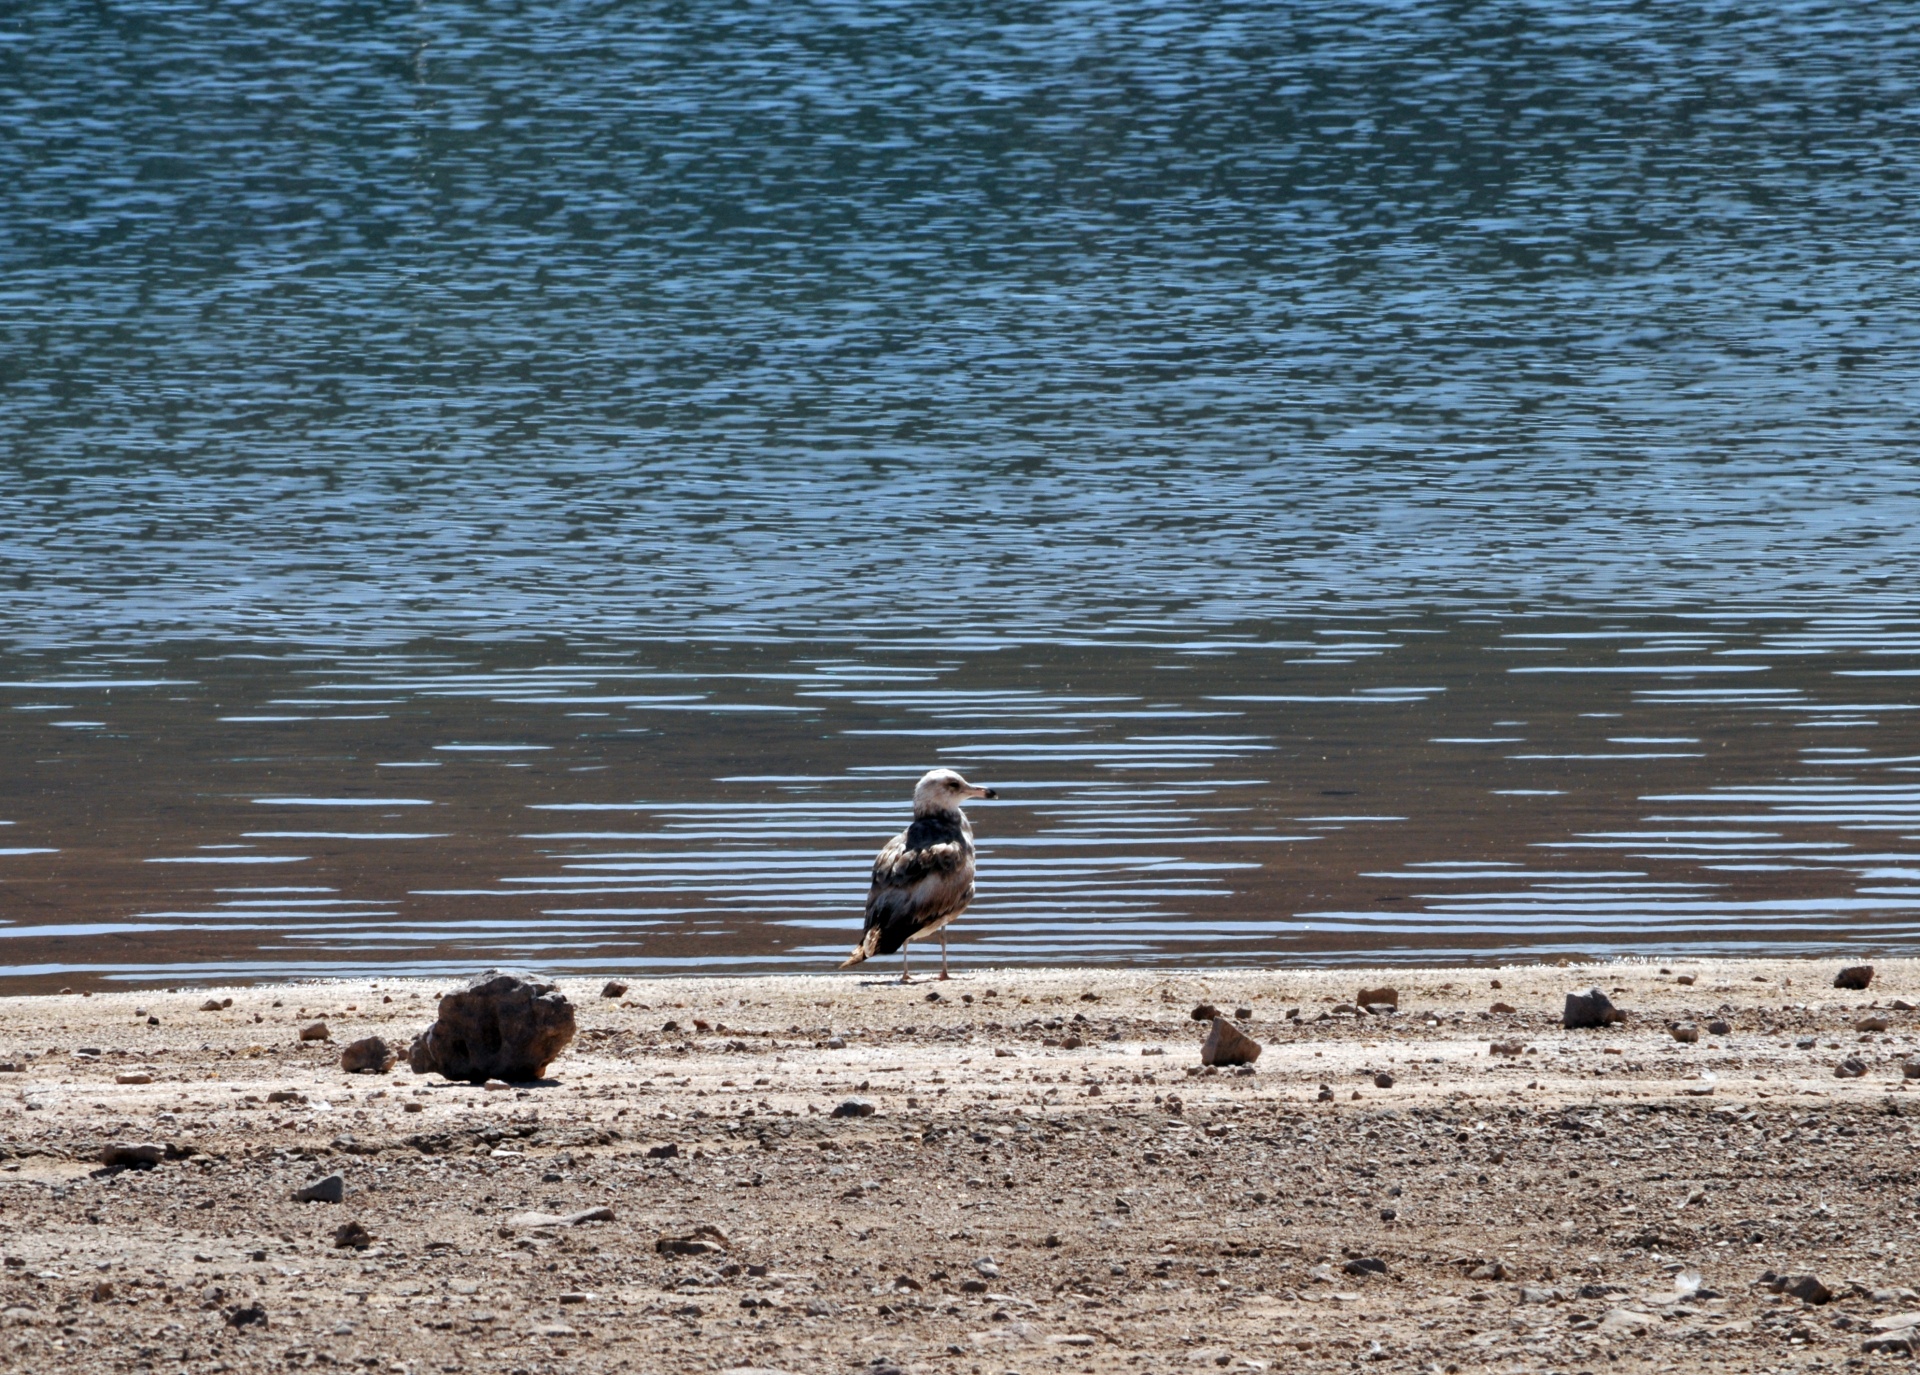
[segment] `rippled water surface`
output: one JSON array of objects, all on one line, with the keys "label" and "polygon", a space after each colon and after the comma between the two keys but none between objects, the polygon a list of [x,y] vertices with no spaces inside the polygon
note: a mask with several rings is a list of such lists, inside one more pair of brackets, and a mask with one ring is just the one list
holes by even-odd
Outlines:
[{"label": "rippled water surface", "polygon": [[912,778],[942,762],[1002,791],[978,810],[980,899],[952,935],[961,962],[1378,960],[1736,950],[1910,949],[1920,926],[1920,325],[1920,12],[1907,5],[1058,6],[83,6],[27,3],[0,18],[0,961],[18,983],[533,963],[553,969],[823,969],[854,940],[872,852],[905,821]]}]

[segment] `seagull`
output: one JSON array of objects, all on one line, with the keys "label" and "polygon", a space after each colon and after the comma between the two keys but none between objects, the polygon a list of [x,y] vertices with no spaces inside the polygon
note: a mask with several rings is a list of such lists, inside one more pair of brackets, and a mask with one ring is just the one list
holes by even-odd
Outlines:
[{"label": "seagull", "polygon": [[971,826],[959,806],[965,799],[998,797],[994,789],[972,785],[953,769],[934,769],[921,776],[914,790],[914,820],[906,830],[892,838],[876,857],[866,904],[864,938],[839,968],[847,968],[879,955],[902,952],[902,983],[911,983],[906,943],[939,932],[942,952],[941,980],[948,979],[945,927],[964,912],[974,896],[974,847]]}]

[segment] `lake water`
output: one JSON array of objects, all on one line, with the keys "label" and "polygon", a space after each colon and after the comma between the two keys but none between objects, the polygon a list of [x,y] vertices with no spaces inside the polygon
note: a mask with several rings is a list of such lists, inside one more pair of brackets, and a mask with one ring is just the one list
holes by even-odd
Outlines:
[{"label": "lake water", "polygon": [[164,6],[107,6],[25,3],[0,16],[0,966],[11,988],[527,964],[558,971],[824,970],[854,942],[872,852],[905,822],[912,778],[947,763],[1003,794],[976,809],[981,894],[953,934],[956,962],[1256,963],[1910,950],[1920,930],[1920,181],[1920,11],[1900,5],[1119,6]]}]

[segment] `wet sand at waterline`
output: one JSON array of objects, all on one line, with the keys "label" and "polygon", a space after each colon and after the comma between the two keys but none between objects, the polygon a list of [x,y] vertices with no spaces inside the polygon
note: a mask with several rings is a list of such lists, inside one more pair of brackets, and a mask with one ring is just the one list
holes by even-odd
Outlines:
[{"label": "wet sand at waterline", "polygon": [[[439,984],[391,981],[13,998],[0,1002],[0,1144],[0,1351],[14,1368],[170,1372],[352,1366],[417,1372],[896,1368],[962,1372],[1201,1368],[1590,1370],[1815,1368],[1859,1357],[1877,1319],[1920,1307],[1912,1289],[1912,1106],[1901,1064],[1915,1047],[1920,961],[1883,962],[1868,992],[1835,990],[1833,963],[1770,961],[1371,971],[989,971],[912,987],[847,977],[635,981],[620,1000],[573,980],[580,1034],[543,1085],[492,1091],[409,1074],[343,1075],[338,1046],[373,1033],[400,1044],[430,1021]],[[1266,1045],[1255,1071],[1200,1072],[1197,1002],[1215,1003]],[[1561,1030],[1564,993],[1599,984],[1628,1017],[1606,1030]],[[127,1140],[194,1148],[150,1170],[102,1171],[100,1147]],[[1766,1273],[1815,1273],[1835,1297],[1815,1306],[1755,1283]],[[1380,981],[1400,990],[1394,1016],[1334,1010]],[[294,1203],[292,1191],[335,1170],[346,1179],[343,1203]],[[702,1228],[718,1229],[724,1248],[671,1257],[656,1243]],[[600,1206],[613,1217],[561,1227],[535,1222]],[[361,1250],[333,1244],[349,1221],[371,1235]],[[850,1098],[873,1105],[871,1116],[833,1117]],[[1702,1034],[1682,1045],[1666,1029],[1681,1018]],[[297,1039],[319,1017],[332,1044]]]}]

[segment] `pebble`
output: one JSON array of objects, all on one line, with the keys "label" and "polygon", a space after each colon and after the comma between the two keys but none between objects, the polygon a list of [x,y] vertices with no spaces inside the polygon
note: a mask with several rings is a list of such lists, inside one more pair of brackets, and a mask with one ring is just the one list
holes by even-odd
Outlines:
[{"label": "pebble", "polygon": [[322,1021],[316,1021],[299,1029],[298,1035],[301,1042],[331,1040],[330,1033],[326,1023]]},{"label": "pebble", "polygon": [[623,997],[628,991],[629,985],[623,981],[615,980],[609,980],[603,986],[600,992],[600,997],[608,999],[617,999]]},{"label": "pebble", "polygon": [[1517,1041],[1495,1041],[1489,1045],[1489,1055],[1513,1057],[1522,1054],[1524,1048],[1522,1043]]},{"label": "pebble", "polygon": [[1212,1004],[1206,1003],[1201,1003],[1194,1008],[1190,1014],[1190,1019],[1197,1022],[1217,1020],[1221,1015],[1220,1010]]},{"label": "pebble", "polygon": [[854,1098],[843,1101],[833,1109],[830,1115],[835,1118],[873,1117],[876,1110],[875,1105],[867,1100]]},{"label": "pebble", "polygon": [[1563,1013],[1563,1027],[1570,1029],[1606,1026],[1622,1020],[1622,1015],[1604,992],[1596,986],[1583,993],[1570,993],[1566,995]]},{"label": "pebble", "polygon": [[1689,1023],[1675,1023],[1668,1028],[1674,1041],[1687,1044],[1693,1044],[1698,1042],[1700,1033],[1697,1027]]},{"label": "pebble", "polygon": [[150,1073],[139,1071],[117,1073],[115,1080],[116,1084],[131,1085],[141,1085],[153,1083],[153,1077]]},{"label": "pebble", "polygon": [[1210,1031],[1201,1049],[1201,1063],[1205,1066],[1251,1064],[1259,1058],[1262,1048],[1260,1044],[1221,1017],[1214,1016]]},{"label": "pebble", "polygon": [[1884,1016],[1870,1015],[1856,1020],[1853,1024],[1853,1028],[1856,1032],[1865,1033],[1881,1033],[1886,1031],[1890,1025],[1889,1019]]},{"label": "pebble", "polygon": [[1779,1293],[1816,1305],[1825,1304],[1833,1298],[1833,1290],[1812,1273],[1776,1276],[1769,1272],[1763,1278],[1772,1292]]},{"label": "pebble", "polygon": [[1504,1002],[1494,1002],[1489,1009],[1490,1013],[1496,1015],[1510,1015],[1516,1013],[1517,1009],[1513,1006]]},{"label": "pebble", "polygon": [[1867,990],[1872,981],[1875,971],[1872,965],[1847,966],[1839,970],[1835,977],[1833,987],[1838,988],[1859,991]]},{"label": "pebble", "polygon": [[339,1203],[343,1201],[345,1192],[345,1182],[342,1174],[334,1173],[312,1182],[296,1190],[292,1196],[296,1202],[314,1202]]},{"label": "pebble", "polygon": [[688,1233],[680,1236],[662,1236],[656,1239],[655,1252],[661,1254],[684,1255],[698,1255],[715,1254],[729,1249],[729,1241],[719,1229],[703,1223]]},{"label": "pebble", "polygon": [[1388,1271],[1386,1264],[1377,1258],[1367,1257],[1348,1260],[1342,1268],[1346,1274],[1357,1277],[1365,1277],[1371,1275],[1386,1275]]},{"label": "pebble", "polygon": [[513,1086],[507,1082],[496,1078],[488,1078],[482,1085],[483,1090],[491,1092],[507,1091]]},{"label": "pebble", "polygon": [[606,1206],[597,1206],[565,1215],[561,1215],[532,1211],[516,1215],[509,1220],[508,1227],[526,1229],[552,1227],[575,1227],[590,1222],[615,1220],[614,1210]]},{"label": "pebble", "polygon": [[1374,989],[1361,988],[1355,1000],[1359,1006],[1370,1009],[1376,1005],[1384,1005],[1397,1010],[1399,994],[1395,988],[1382,986]]},{"label": "pebble", "polygon": [[335,1248],[363,1250],[370,1246],[373,1239],[363,1224],[355,1220],[342,1224],[333,1231],[332,1243]]},{"label": "pebble", "polygon": [[123,1142],[109,1144],[102,1147],[99,1158],[103,1165],[133,1168],[150,1168],[168,1157],[167,1147],[157,1143],[133,1143]]},{"label": "pebble", "polygon": [[1709,1034],[1723,1037],[1731,1034],[1732,1028],[1729,1022],[1719,1019],[1708,1022],[1707,1029]]},{"label": "pebble", "polygon": [[1834,1067],[1834,1077],[1846,1079],[1863,1077],[1867,1071],[1865,1063],[1856,1057],[1849,1056]]},{"label": "pebble", "polygon": [[1390,1073],[1380,1072],[1373,1075],[1373,1083],[1377,1088],[1386,1089],[1392,1088],[1395,1082],[1394,1078]]},{"label": "pebble", "polygon": [[678,1144],[671,1142],[650,1147],[647,1152],[648,1159],[662,1159],[675,1158],[680,1154]]},{"label": "pebble", "polygon": [[268,1316],[264,1306],[256,1304],[237,1307],[226,1313],[225,1320],[227,1325],[236,1328],[251,1326],[267,1326]]}]

